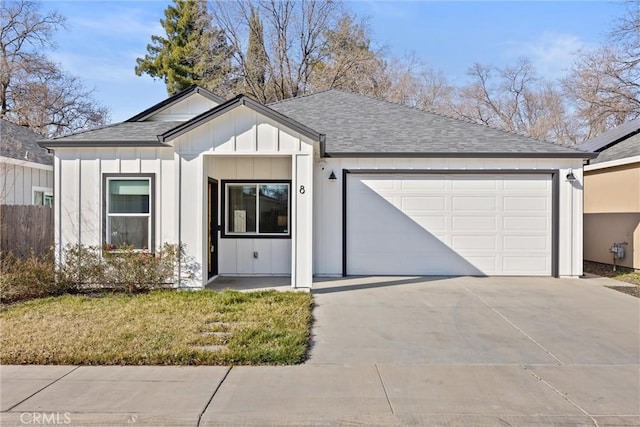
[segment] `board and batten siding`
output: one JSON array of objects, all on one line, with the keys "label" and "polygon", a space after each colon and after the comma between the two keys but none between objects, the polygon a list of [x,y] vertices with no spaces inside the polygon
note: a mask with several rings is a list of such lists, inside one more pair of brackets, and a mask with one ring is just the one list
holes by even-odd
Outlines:
[{"label": "board and batten siding", "polygon": [[[291,271],[291,256],[292,240],[287,238],[259,238],[255,239],[227,237],[222,239],[219,231],[218,236],[219,275],[289,275]],[[291,157],[217,157],[209,156],[207,160],[207,173],[209,177],[218,180],[220,196],[225,190],[222,181],[229,180],[277,180],[290,181],[292,177]],[[218,203],[219,221],[218,226],[222,225],[223,216],[226,215],[225,208],[222,204],[222,197],[219,197]],[[254,252],[258,254],[257,258],[252,257]]]},{"label": "board and batten siding", "polygon": [[11,159],[5,160],[0,158],[0,204],[15,205],[33,205],[33,189],[53,189],[54,183],[53,167],[29,162],[21,162],[24,164],[19,164]]},{"label": "board and batten siding", "polygon": [[[574,277],[582,275],[582,209],[582,159],[541,159],[457,158],[359,158],[340,159],[326,158],[316,165],[314,172],[315,191],[314,204],[314,271],[315,275],[338,276],[342,274],[342,246],[343,242],[342,215],[342,207],[343,169],[355,171],[360,170],[406,170],[424,171],[427,175],[430,171],[499,171],[506,174],[520,170],[559,170],[559,195],[558,229],[559,249],[558,272],[560,277],[567,276]],[[572,184],[564,178],[571,169],[578,180]],[[328,181],[328,177],[333,170],[337,178],[335,182]]]},{"label": "board and batten siding", "polygon": [[177,121],[188,120],[218,105],[217,103],[199,94],[193,94],[187,98],[156,113],[147,119],[150,121]]},{"label": "board and batten siding", "polygon": [[[291,239],[219,239],[219,274],[293,275],[297,286],[311,286],[311,265],[308,261],[312,251],[312,221],[311,202],[313,198],[313,169],[314,143],[296,132],[268,118],[244,105],[208,121],[169,142],[175,147],[179,213],[180,222],[176,226],[179,237],[195,267],[190,271],[192,283],[203,287],[206,283],[207,232],[208,228],[206,210],[208,178],[218,179],[220,193],[225,190],[221,186],[223,179],[276,179],[291,180]],[[224,215],[224,206],[219,206],[219,219]],[[303,194],[295,190],[302,185],[307,189]],[[258,252],[258,260],[253,259],[253,252]]]},{"label": "board and batten siding", "polygon": [[104,174],[155,174],[155,191],[152,198],[155,223],[154,229],[156,246],[166,243],[177,243],[173,218],[175,209],[176,191],[174,175],[174,156],[172,148],[75,148],[56,148],[55,173],[55,197],[54,201],[56,242],[60,243],[58,251],[68,244],[81,244],[89,246],[98,246],[103,244],[103,200],[104,196],[103,179]]}]

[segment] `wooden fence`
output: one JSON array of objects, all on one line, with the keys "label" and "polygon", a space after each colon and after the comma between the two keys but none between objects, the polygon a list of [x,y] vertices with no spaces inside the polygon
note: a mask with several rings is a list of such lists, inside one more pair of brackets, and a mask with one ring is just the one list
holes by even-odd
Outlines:
[{"label": "wooden fence", "polygon": [[36,255],[42,255],[46,254],[54,243],[54,216],[53,209],[48,206],[24,205],[0,205],[0,251],[6,252],[12,251],[17,257],[26,257],[32,252]]}]

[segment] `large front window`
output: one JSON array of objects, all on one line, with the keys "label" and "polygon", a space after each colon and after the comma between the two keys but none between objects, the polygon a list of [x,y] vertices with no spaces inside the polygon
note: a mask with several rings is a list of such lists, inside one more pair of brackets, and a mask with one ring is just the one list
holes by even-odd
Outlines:
[{"label": "large front window", "polygon": [[226,224],[224,232],[226,236],[290,236],[289,194],[290,184],[285,182],[253,182],[249,183],[225,182],[225,189],[226,202],[225,211]]},{"label": "large front window", "polygon": [[152,233],[152,202],[151,177],[137,178],[131,177],[115,178],[109,177],[106,181],[106,243],[115,247],[130,246],[136,249],[152,249],[151,237]]}]

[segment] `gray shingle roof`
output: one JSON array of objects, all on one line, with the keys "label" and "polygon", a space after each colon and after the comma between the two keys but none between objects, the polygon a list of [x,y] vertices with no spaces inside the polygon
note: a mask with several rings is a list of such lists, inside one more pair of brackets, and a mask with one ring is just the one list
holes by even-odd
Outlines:
[{"label": "gray shingle roof", "polygon": [[141,144],[159,144],[157,136],[183,123],[179,121],[149,121],[145,122],[124,122],[110,125],[62,137],[56,138],[44,144],[51,147],[67,145],[70,146],[74,145],[102,143],[106,145],[112,144],[115,146],[120,143]]},{"label": "gray shingle roof", "polygon": [[616,143],[636,133],[640,132],[640,118],[624,123],[596,137],[579,144],[579,148],[584,151],[595,152],[599,152]]},{"label": "gray shingle roof", "polygon": [[326,154],[331,155],[382,154],[387,153],[399,155],[403,154],[466,155],[484,154],[491,155],[523,156],[594,157],[587,153],[520,135],[388,102],[337,90],[329,90],[314,94],[270,104],[269,107],[326,135]]},{"label": "gray shingle roof", "polygon": [[42,139],[42,136],[28,129],[3,119],[0,119],[0,155],[5,157],[47,165],[53,166],[53,156],[48,153],[46,149],[40,147],[36,142]]},{"label": "gray shingle roof", "polygon": [[598,157],[590,162],[594,164],[636,156],[640,156],[640,133],[637,133],[601,151]]}]

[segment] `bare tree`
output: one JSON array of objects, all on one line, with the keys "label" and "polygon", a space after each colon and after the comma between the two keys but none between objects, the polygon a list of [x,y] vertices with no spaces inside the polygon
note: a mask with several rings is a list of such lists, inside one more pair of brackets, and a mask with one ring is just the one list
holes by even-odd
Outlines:
[{"label": "bare tree", "polygon": [[552,84],[538,77],[530,62],[523,59],[515,65],[502,68],[475,64],[468,72],[472,82],[458,89],[453,105],[454,112],[459,117],[475,122],[514,132],[526,134],[539,139],[548,140],[564,144],[571,144],[575,142],[573,128],[566,123],[570,122],[561,91]]},{"label": "bare tree", "polygon": [[580,123],[582,131],[580,139],[589,139],[628,120],[640,117],[640,2],[633,1],[626,4],[626,13],[610,33],[607,45],[595,49],[582,51],[573,66],[569,75],[563,82],[567,96],[575,105],[575,117]]},{"label": "bare tree", "polygon": [[[262,102],[280,100],[311,92],[331,88],[339,88],[376,96],[382,92],[384,63],[380,49],[373,49],[367,26],[347,13],[340,2],[308,0],[267,0],[230,2],[218,0],[210,8],[217,26],[223,29],[233,50],[234,60],[240,70],[244,81],[243,88]],[[248,49],[249,34],[253,34],[258,20],[263,31],[264,63],[264,73],[255,73],[252,59],[248,58],[247,52],[254,52],[256,48]]]},{"label": "bare tree", "polygon": [[0,117],[24,126],[29,127],[45,136],[53,136],[105,123],[108,111],[93,100],[91,90],[87,90],[78,79],[60,70],[59,66],[48,59],[42,52],[55,47],[51,41],[54,33],[59,29],[64,28],[65,18],[56,12],[41,13],[37,3],[25,0],[3,1],[0,6]]},{"label": "bare tree", "polygon": [[401,59],[393,58],[388,61],[386,69],[387,79],[389,83],[385,92],[381,97],[387,100],[409,106],[447,115],[451,115],[453,111],[451,107],[454,88],[447,80],[445,75],[440,71],[435,70],[417,57],[415,53],[411,52]]}]

